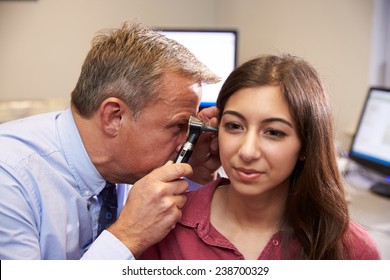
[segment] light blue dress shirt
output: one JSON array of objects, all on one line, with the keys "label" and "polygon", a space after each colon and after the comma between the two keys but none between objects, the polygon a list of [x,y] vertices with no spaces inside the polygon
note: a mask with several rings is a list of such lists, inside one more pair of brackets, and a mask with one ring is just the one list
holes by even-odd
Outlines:
[{"label": "light blue dress shirt", "polygon": [[[6,123],[0,125],[0,259],[135,259],[128,248],[109,232],[105,231],[96,239],[97,221],[100,208],[100,204],[96,196],[104,187],[105,181],[94,166],[87,154],[73,119],[70,109],[63,112],[56,112],[38,115],[27,118]],[[118,186],[120,196],[119,201],[124,201],[129,187],[123,186]]]}]

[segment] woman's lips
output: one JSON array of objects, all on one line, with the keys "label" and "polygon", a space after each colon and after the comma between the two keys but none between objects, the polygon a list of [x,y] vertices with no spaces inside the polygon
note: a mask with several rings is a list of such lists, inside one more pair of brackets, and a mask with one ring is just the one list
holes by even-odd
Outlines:
[{"label": "woman's lips", "polygon": [[237,168],[235,170],[237,175],[239,178],[241,180],[245,182],[251,182],[259,178],[263,173],[253,169]]}]

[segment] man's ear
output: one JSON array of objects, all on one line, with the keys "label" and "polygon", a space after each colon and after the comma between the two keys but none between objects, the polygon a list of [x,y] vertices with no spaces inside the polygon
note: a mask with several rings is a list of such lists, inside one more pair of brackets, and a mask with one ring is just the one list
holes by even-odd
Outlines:
[{"label": "man's ear", "polygon": [[102,126],[102,130],[108,135],[112,136],[116,136],[118,133],[121,125],[122,117],[124,113],[124,103],[118,98],[111,97],[104,100],[100,106],[99,111],[100,109],[100,119]]}]

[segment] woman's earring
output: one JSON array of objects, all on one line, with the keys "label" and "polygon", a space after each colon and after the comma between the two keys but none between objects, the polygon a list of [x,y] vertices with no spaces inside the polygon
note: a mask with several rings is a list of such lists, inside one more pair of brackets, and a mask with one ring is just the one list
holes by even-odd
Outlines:
[{"label": "woman's earring", "polygon": [[301,161],[305,161],[306,157],[304,156],[300,156],[302,157],[299,157],[300,162]]}]

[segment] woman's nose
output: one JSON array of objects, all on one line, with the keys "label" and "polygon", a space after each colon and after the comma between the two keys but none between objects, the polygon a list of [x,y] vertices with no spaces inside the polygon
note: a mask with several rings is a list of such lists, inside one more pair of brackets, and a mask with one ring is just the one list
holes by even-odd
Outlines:
[{"label": "woman's nose", "polygon": [[243,139],[239,152],[240,157],[245,161],[250,161],[258,159],[261,155],[258,136],[255,131],[248,131]]}]

